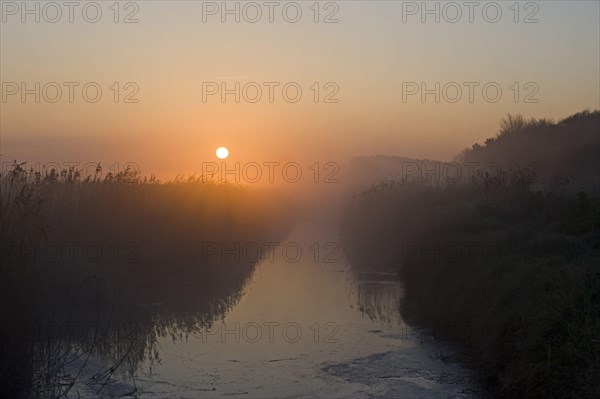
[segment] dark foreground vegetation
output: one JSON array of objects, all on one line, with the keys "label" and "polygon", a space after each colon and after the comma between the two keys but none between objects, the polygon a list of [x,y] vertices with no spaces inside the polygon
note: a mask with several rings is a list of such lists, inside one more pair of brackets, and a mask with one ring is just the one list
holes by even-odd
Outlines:
[{"label": "dark foreground vegetation", "polygon": [[[94,176],[84,176],[76,169],[40,171],[27,170],[26,165],[15,162],[10,170],[0,176],[1,193],[0,198],[0,397],[63,397],[80,381],[103,395],[115,374],[127,374],[135,389],[134,370],[143,362],[159,361],[156,343],[161,336],[170,336],[177,339],[206,328],[222,318],[240,298],[262,252],[244,256],[224,255],[226,250],[250,243],[265,250],[264,243],[281,240],[291,226],[289,202],[276,193],[226,184],[203,182],[201,178],[180,179],[168,182],[144,179],[130,170],[102,177],[100,166]],[[102,358],[105,364],[83,379],[85,364],[93,358]]]},{"label": "dark foreground vegetation", "polygon": [[341,225],[342,241],[353,267],[360,270],[387,269],[399,271],[404,283],[403,314],[418,323],[432,328],[439,336],[457,341],[470,350],[478,362],[481,376],[493,396],[545,398],[600,398],[600,175],[600,111],[577,114],[557,123],[513,117],[504,120],[498,136],[463,152],[456,160],[464,166],[466,161],[476,166],[474,173],[457,181],[416,178],[391,178],[354,197],[347,206]]}]

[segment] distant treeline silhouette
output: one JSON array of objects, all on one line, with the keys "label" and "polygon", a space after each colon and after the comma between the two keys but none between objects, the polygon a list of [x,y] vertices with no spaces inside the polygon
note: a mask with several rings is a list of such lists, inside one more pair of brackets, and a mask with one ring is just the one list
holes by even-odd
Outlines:
[{"label": "distant treeline silhouette", "polygon": [[363,156],[353,158],[345,170],[344,182],[348,183],[349,193],[356,193],[382,181],[427,181],[439,185],[455,183],[459,181],[470,182],[477,172],[494,174],[496,169],[509,170],[519,168],[527,168],[536,174],[531,178],[538,189],[553,190],[553,185],[560,184],[571,192],[586,191],[596,193],[600,192],[600,171],[598,167],[600,163],[600,111],[583,111],[557,122],[553,122],[546,119],[527,119],[520,115],[508,115],[501,121],[498,133],[481,144],[477,143],[462,151],[450,162],[395,156]]},{"label": "distant treeline silhouette", "polygon": [[525,161],[538,167],[538,178],[543,181],[559,176],[570,180],[569,190],[594,190],[598,194],[600,178],[600,111],[595,111],[584,111],[555,122],[545,119],[527,119],[520,115],[509,115],[501,121],[499,133],[495,137],[487,139],[483,145],[476,144],[460,153],[455,159],[462,163],[469,162],[481,164],[494,162],[506,168]]}]

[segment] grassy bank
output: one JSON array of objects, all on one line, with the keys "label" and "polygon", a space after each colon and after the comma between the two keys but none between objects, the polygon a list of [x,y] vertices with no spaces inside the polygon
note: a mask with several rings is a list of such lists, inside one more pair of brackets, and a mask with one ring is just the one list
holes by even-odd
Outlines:
[{"label": "grassy bank", "polygon": [[[499,397],[590,398],[600,397],[600,308],[600,199],[594,186],[587,185],[588,191],[571,189],[565,178],[539,179],[539,170],[517,167],[502,169],[493,176],[476,172],[469,180],[448,184],[434,184],[420,180],[390,180],[375,186],[359,195],[348,204],[341,226],[344,247],[354,267],[363,269],[378,265],[399,270],[405,285],[405,296],[402,301],[403,312],[441,336],[461,343],[479,360],[480,375],[492,394]],[[512,123],[501,137],[487,142],[498,158],[495,143],[502,142],[503,151],[510,152],[503,144],[509,139],[519,144],[519,137],[533,138],[545,129],[559,134],[561,123],[529,123],[519,120],[517,129]],[[598,112],[572,119],[593,128],[597,126]],[[597,181],[598,169],[578,173],[589,181]],[[599,166],[598,159],[579,159],[580,167]],[[478,146],[475,151],[480,160],[484,160],[485,148]],[[567,118],[564,134],[572,128]],[[462,156],[468,158],[474,154],[467,150]],[[588,130],[585,135],[594,137]]]},{"label": "grassy bank", "polygon": [[0,175],[0,382],[0,397],[60,397],[69,391],[78,378],[78,366],[94,355],[107,361],[106,373],[89,382],[99,391],[117,369],[132,376],[137,365],[146,360],[157,361],[156,343],[160,337],[169,336],[178,339],[211,326],[238,302],[258,260],[232,254],[222,258],[221,244],[228,250],[248,243],[261,244],[282,239],[291,225],[293,212],[287,199],[275,192],[225,184],[212,183],[193,178],[164,182],[143,178],[130,170],[101,177],[100,167],[92,177],[74,169],[39,171],[28,170],[25,164],[14,163],[12,169]]}]

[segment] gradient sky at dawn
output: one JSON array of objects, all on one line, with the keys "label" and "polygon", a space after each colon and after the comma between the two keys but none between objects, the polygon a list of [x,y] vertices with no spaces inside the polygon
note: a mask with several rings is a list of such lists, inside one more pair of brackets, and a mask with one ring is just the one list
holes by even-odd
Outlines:
[{"label": "gradient sky at dawn", "polygon": [[[471,24],[466,14],[455,24],[442,19],[437,24],[431,15],[424,24],[419,13],[406,16],[410,1],[359,1],[321,2],[319,20],[334,10],[338,23],[314,23],[314,1],[298,2],[303,13],[299,23],[286,22],[278,6],[271,24],[265,14],[257,23],[234,22],[232,17],[222,24],[219,14],[202,16],[208,1],[137,1],[134,6],[120,9],[119,20],[134,9],[138,23],[114,23],[111,2],[101,2],[102,18],[96,23],[87,22],[76,8],[72,24],[65,15],[56,24],[30,17],[24,24],[18,14],[3,1],[0,45],[3,92],[0,127],[2,163],[18,160],[48,162],[136,162],[144,172],[168,177],[197,172],[201,161],[215,161],[214,150],[223,144],[231,150],[231,160],[263,162],[281,160],[301,162],[343,160],[355,155],[383,154],[447,160],[468,145],[494,134],[500,118],[508,112],[557,119],[587,108],[600,108],[600,10],[598,1],[544,1],[519,3],[519,23],[514,22],[514,1],[499,2],[503,15],[496,24],[484,20],[481,9],[489,2],[480,2]],[[274,101],[269,103],[266,88],[260,101],[235,103],[230,95],[224,104],[216,94],[203,103],[203,84],[209,82],[244,85],[253,82],[298,83],[303,95],[297,103],[286,102],[276,88]],[[7,95],[8,84],[25,82],[29,87],[50,82],[96,82],[104,92],[97,103],[86,102],[77,88],[73,103],[68,102],[66,88],[59,102],[35,101],[30,94],[23,103],[19,94]],[[418,94],[403,102],[403,82],[435,84],[477,82],[473,102],[468,102],[466,86],[461,100],[454,103],[442,99],[438,104],[430,94],[423,103]],[[504,92],[496,104],[483,100],[480,87],[494,81]],[[328,81],[338,88],[337,103],[323,103]],[[123,103],[127,81],[139,87],[134,103]],[[318,82],[320,102],[314,103],[312,83]],[[112,83],[119,82],[119,102],[114,103]],[[537,104],[522,101],[535,88]],[[533,11],[538,23],[522,23],[524,18]],[[514,82],[518,82],[520,101],[514,101]]]}]

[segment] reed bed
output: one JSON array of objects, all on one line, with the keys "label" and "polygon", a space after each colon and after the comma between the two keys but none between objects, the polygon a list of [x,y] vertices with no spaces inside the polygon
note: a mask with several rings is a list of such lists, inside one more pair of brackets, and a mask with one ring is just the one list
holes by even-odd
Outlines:
[{"label": "reed bed", "polygon": [[[256,261],[212,258],[207,259],[201,247],[206,242],[229,245],[280,240],[291,227],[293,210],[288,199],[276,192],[206,181],[201,177],[180,178],[162,183],[153,177],[144,178],[131,169],[103,176],[100,164],[93,175],[85,176],[76,168],[36,171],[27,168],[25,163],[14,162],[10,170],[0,174],[0,327],[0,397],[58,397],[66,395],[76,384],[82,369],[90,357],[99,356],[107,361],[107,368],[86,382],[101,391],[118,369],[132,377],[141,362],[157,360],[156,343],[160,337],[169,336],[178,339],[211,325],[222,317],[240,299]],[[85,248],[94,249],[87,257]]]},{"label": "reed bed", "polygon": [[[569,149],[567,142],[587,138],[590,148],[598,148],[598,131],[600,112],[581,113],[555,124],[547,121],[529,122],[515,117],[503,124],[501,136],[488,141],[489,151],[479,145],[461,155],[466,159],[506,161],[503,157],[518,145],[518,152],[526,153],[529,145],[533,154],[543,154],[546,143],[539,141],[539,136],[550,140],[549,148],[558,151],[562,144],[565,152],[559,157],[547,158],[544,165],[572,159],[579,153],[587,156],[565,166],[563,176],[545,175],[538,179],[527,169],[503,169],[498,179],[478,173],[472,180],[443,185],[422,181],[385,181],[349,200],[341,224],[342,243],[353,268],[363,271],[375,268],[399,272],[404,285],[404,298],[400,298],[403,314],[418,323],[432,328],[436,335],[462,343],[476,360],[480,375],[491,396],[501,397],[562,398],[600,398],[600,234],[600,198],[597,192],[600,168],[599,152],[589,152],[586,145]],[[575,177],[565,173],[576,170]]]}]

